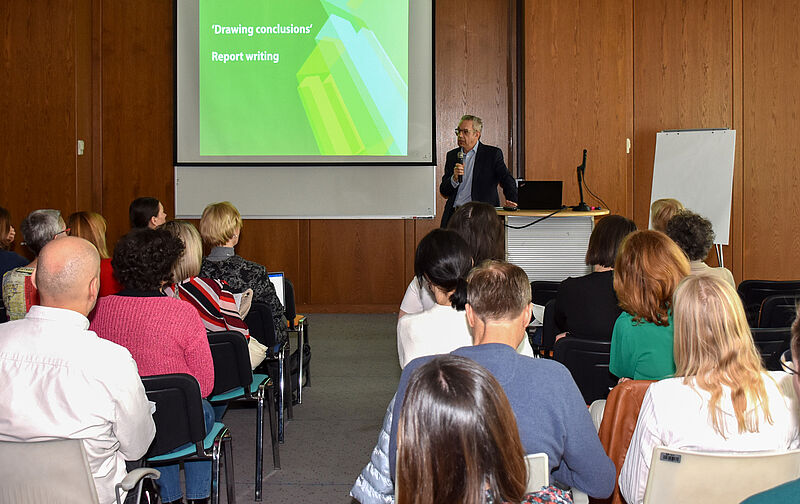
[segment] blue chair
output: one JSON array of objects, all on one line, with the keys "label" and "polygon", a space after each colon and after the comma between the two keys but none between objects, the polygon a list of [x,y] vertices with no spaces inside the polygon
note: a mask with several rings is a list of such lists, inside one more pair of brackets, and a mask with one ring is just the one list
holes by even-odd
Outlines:
[{"label": "blue chair", "polygon": [[208,400],[213,405],[227,404],[233,401],[241,401],[256,402],[256,452],[255,475],[255,501],[262,501],[263,457],[263,438],[265,395],[266,390],[270,425],[274,468],[280,470],[280,460],[274,404],[274,385],[269,376],[262,374],[253,374],[251,370],[247,342],[241,334],[233,331],[208,333],[208,338],[214,364],[215,381],[212,393]]},{"label": "blue chair", "polygon": [[219,504],[219,468],[222,451],[224,451],[227,499],[230,504],[236,502],[231,441],[230,433],[223,423],[215,422],[209,433],[205,434],[205,425],[200,387],[195,378],[189,374],[176,373],[141,377],[148,399],[156,403],[156,409],[153,417],[156,428],[156,435],[145,457],[145,464],[149,466],[168,465],[186,461],[199,460],[212,460],[212,477],[211,500],[212,504]]}]

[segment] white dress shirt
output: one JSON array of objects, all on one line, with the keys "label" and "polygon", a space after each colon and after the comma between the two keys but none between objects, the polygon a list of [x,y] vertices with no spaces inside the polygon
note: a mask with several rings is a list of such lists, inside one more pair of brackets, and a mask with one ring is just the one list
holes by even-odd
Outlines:
[{"label": "white dress shirt", "polygon": [[637,504],[643,501],[653,450],[657,446],[708,452],[742,453],[794,449],[799,446],[797,412],[775,381],[769,375],[764,374],[764,381],[772,423],[765,421],[760,405],[748,404],[747,415],[758,415],[758,432],[739,432],[728,388],[723,386],[723,394],[718,404],[722,410],[726,438],[713,429],[708,408],[710,392],[683,383],[684,378],[669,378],[650,385],[643,401],[634,433],[619,478],[620,491],[628,503]]},{"label": "white dress shirt", "polygon": [[144,455],[154,437],[155,429],[149,404],[134,361],[125,348],[97,336],[89,327],[88,319],[75,311],[33,305],[24,319],[0,325],[0,441],[37,441],[66,438],[83,440],[100,502],[104,504],[115,502],[114,485],[122,480],[126,474],[125,460],[136,460]]}]

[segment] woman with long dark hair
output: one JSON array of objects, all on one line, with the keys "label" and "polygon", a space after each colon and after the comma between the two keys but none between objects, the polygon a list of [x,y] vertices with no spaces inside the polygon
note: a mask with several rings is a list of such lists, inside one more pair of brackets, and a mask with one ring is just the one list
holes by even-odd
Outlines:
[{"label": "woman with long dark hair", "polygon": [[436,304],[423,312],[404,316],[398,321],[398,354],[401,367],[418,357],[449,352],[458,348],[472,345],[472,339],[465,313],[467,289],[466,277],[472,267],[472,258],[467,243],[453,230],[435,229],[423,238],[417,248],[415,258],[415,275],[429,290]]}]

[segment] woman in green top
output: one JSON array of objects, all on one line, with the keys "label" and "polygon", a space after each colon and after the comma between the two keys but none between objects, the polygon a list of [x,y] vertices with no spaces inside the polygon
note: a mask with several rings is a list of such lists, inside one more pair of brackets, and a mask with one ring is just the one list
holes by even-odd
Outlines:
[{"label": "woman in green top", "polygon": [[638,380],[657,380],[672,376],[675,371],[673,352],[673,335],[671,302],[673,294],[680,280],[689,274],[690,268],[686,254],[669,238],[659,231],[643,230],[629,234],[620,247],[615,263],[614,288],[623,312],[617,320],[613,329],[609,369],[611,373],[620,378],[630,378]]}]

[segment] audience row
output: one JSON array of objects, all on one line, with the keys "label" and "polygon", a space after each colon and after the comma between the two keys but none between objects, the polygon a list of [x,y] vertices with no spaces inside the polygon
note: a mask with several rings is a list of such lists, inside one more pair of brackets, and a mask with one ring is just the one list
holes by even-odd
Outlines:
[{"label": "audience row", "polygon": [[[200,221],[200,233],[189,222],[167,221],[162,204],[153,198],[139,198],[130,205],[131,230],[118,241],[110,258],[105,236],[107,224],[103,216],[89,211],[72,214],[65,223],[57,210],[37,210],[28,215],[21,226],[25,246],[35,255],[31,263],[5,250],[2,264],[9,267],[3,278],[3,297],[11,322],[0,325],[0,378],[6,385],[3,390],[0,439],[26,440],[63,437],[84,439],[101,503],[113,502],[113,486],[125,475],[125,461],[143,457],[156,430],[139,376],[185,373],[196,378],[202,398],[210,395],[214,385],[214,366],[206,332],[234,330],[249,341],[252,368],[264,360],[268,347],[252,338],[244,319],[252,300],[270,305],[279,341],[285,341],[287,325],[283,309],[264,266],[244,260],[233,252],[244,224],[236,208],[227,202],[208,205]],[[211,462],[199,461],[184,463],[185,496],[192,502],[205,502],[210,494]],[[183,501],[179,465],[160,466],[161,476],[157,481],[162,503]],[[225,407],[213,407],[204,398],[203,407],[207,432],[224,413]],[[7,211],[0,212],[9,229],[2,234],[8,244],[15,238]],[[203,257],[201,240],[211,247],[210,255]]]}]

